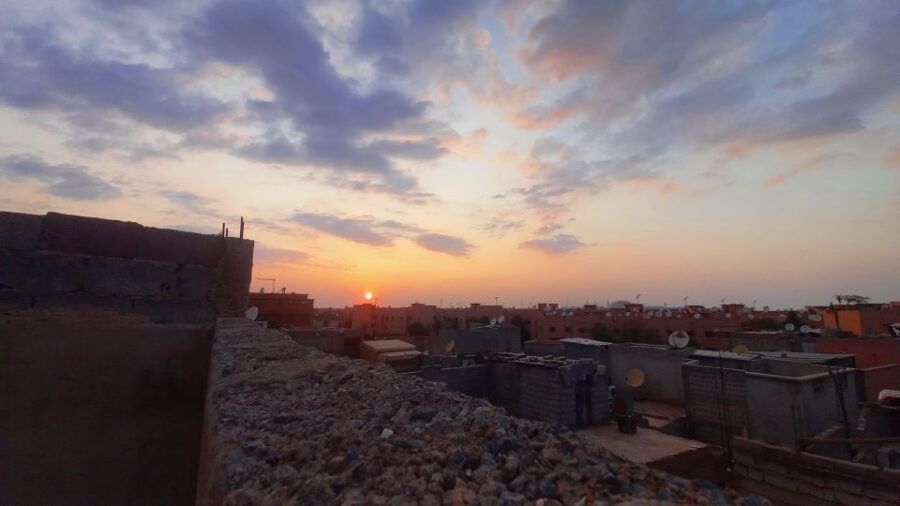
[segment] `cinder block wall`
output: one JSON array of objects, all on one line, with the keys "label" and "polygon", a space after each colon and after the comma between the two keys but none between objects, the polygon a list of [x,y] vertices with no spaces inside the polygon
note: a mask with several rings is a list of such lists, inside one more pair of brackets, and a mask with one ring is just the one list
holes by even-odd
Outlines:
[{"label": "cinder block wall", "polygon": [[743,438],[733,438],[735,464],[733,470],[733,484],[740,490],[767,496],[774,504],[801,505],[861,504],[867,505],[895,504],[900,496],[900,470],[880,469],[874,466],[849,462],[797,451],[790,448],[771,445]]},{"label": "cinder block wall", "polygon": [[0,305],[22,308],[45,308],[63,306],[88,306],[109,309],[117,312],[142,314],[157,322],[196,322],[211,321],[218,315],[239,315],[247,306],[254,241],[147,227],[136,223],[49,213],[45,216],[0,212]]},{"label": "cinder block wall", "polygon": [[489,364],[478,364],[464,367],[448,367],[444,368],[434,367],[428,367],[422,370],[421,376],[426,379],[443,382],[451,389],[475,397],[486,397],[488,393]]},{"label": "cinder block wall", "polygon": [[691,438],[710,443],[723,444],[722,431],[726,421],[722,408],[723,403],[722,380],[724,375],[725,402],[731,429],[733,435],[746,436],[749,432],[747,390],[745,372],[740,370],[702,366],[695,363],[690,363],[682,365],[682,373],[685,395],[685,409],[689,434]]}]

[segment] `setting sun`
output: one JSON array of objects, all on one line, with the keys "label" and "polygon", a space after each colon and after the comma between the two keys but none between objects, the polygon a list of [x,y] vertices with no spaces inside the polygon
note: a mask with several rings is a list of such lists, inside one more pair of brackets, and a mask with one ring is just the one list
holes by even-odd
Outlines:
[{"label": "setting sun", "polygon": [[371,292],[367,292],[364,294],[364,298],[367,300],[371,300],[373,298],[373,294]]}]

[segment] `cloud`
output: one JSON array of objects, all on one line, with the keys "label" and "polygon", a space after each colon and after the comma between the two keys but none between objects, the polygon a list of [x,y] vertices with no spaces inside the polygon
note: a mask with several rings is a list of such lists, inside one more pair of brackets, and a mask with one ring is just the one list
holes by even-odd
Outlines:
[{"label": "cloud", "polygon": [[0,40],[0,58],[5,62],[0,68],[0,101],[10,106],[24,109],[61,110],[71,114],[77,112],[87,115],[106,113],[117,113],[137,122],[172,131],[182,131],[208,123],[227,110],[228,106],[222,102],[200,94],[186,92],[178,85],[178,72],[169,68],[154,68],[144,63],[127,63],[65,48],[55,35],[43,28],[33,26],[10,31],[9,36]]},{"label": "cloud", "polygon": [[298,264],[307,262],[310,258],[309,254],[305,252],[287,249],[277,248],[273,248],[257,244],[254,250],[254,263],[261,264]]},{"label": "cloud", "polygon": [[43,191],[56,196],[73,200],[107,200],[116,198],[121,196],[122,192],[118,186],[105,181],[86,167],[78,165],[62,164],[51,164],[34,155],[21,154],[0,157],[0,174],[12,180],[33,180],[45,183]]},{"label": "cloud", "polygon": [[519,247],[539,250],[551,254],[562,254],[570,252],[587,245],[580,241],[576,236],[568,234],[558,234],[548,238],[534,239],[521,243]]},{"label": "cloud", "polygon": [[423,248],[455,256],[466,256],[473,246],[462,238],[438,233],[427,233],[413,237],[412,241]]},{"label": "cloud", "polygon": [[408,226],[392,220],[379,220],[372,217],[348,218],[325,214],[315,213],[295,213],[292,218],[295,222],[318,231],[324,233],[359,243],[377,246],[389,246],[393,244],[393,240],[404,232],[419,232],[417,228]]},{"label": "cloud", "polygon": [[168,200],[178,205],[188,211],[197,215],[212,216],[218,215],[217,211],[211,207],[212,200],[195,193],[189,191],[169,190],[162,190],[158,193]]},{"label": "cloud", "polygon": [[417,191],[418,184],[413,176],[398,177],[391,157],[417,159],[436,158],[444,153],[431,139],[413,140],[384,139],[368,144],[361,142],[362,135],[372,133],[391,133],[405,124],[422,119],[428,106],[427,102],[417,100],[397,89],[377,88],[363,91],[351,80],[341,76],[333,66],[330,56],[312,28],[316,25],[304,9],[276,2],[252,3],[227,0],[211,4],[184,33],[187,47],[196,58],[238,66],[259,75],[274,98],[268,102],[255,102],[253,107],[265,109],[270,117],[287,119],[289,126],[271,130],[235,150],[237,155],[263,162],[325,167],[333,170],[365,173],[381,179],[381,188],[395,192]]},{"label": "cloud", "polygon": [[392,246],[396,238],[405,237],[421,247],[431,250],[456,256],[465,256],[473,246],[462,238],[424,230],[416,226],[407,224],[394,220],[384,220],[369,216],[351,218],[319,213],[297,213],[292,216],[293,221],[316,231],[362,244],[377,246]]},{"label": "cloud", "polygon": [[523,227],[525,223],[524,220],[513,220],[497,217],[492,219],[480,227],[493,237],[499,238],[504,236],[509,232]]},{"label": "cloud", "polygon": [[751,150],[796,139],[847,134],[864,130],[866,114],[900,93],[900,59],[893,48],[900,46],[900,9],[891,1],[869,2],[825,2],[815,5],[757,2],[693,4],[689,2],[561,2],[535,20],[519,52],[521,61],[537,79],[576,90],[571,97],[530,104],[515,119],[522,128],[550,127],[577,114],[581,139],[576,143],[589,152],[614,154],[607,163],[625,168],[630,160],[638,160],[644,172],[654,172],[693,151],[723,149],[738,143]]}]

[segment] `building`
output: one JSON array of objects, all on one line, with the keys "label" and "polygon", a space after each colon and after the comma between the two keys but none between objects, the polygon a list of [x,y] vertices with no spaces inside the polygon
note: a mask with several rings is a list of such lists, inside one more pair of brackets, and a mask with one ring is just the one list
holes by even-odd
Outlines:
[{"label": "building", "polygon": [[849,304],[830,306],[818,306],[812,307],[823,319],[824,326],[846,332],[856,336],[865,336],[869,337],[883,335],[891,335],[890,325],[900,322],[900,301],[892,301],[887,303],[877,303]]},{"label": "building", "polygon": [[468,329],[441,329],[437,337],[428,348],[430,353],[438,355],[451,354],[455,355],[482,354],[490,352],[508,352],[521,353],[523,349],[520,328],[510,325],[491,325],[489,326],[480,326]]},{"label": "building", "polygon": [[785,359],[770,359],[732,353],[718,353],[705,356],[699,355],[682,366],[688,435],[695,439],[719,444],[735,435],[772,444],[792,446],[800,439],[817,437],[823,431],[839,425],[848,429],[855,427],[858,410],[858,401],[855,370],[850,368],[838,368]]},{"label": "building", "polygon": [[312,327],[314,318],[314,299],[309,298],[308,294],[282,293],[251,293],[249,295],[249,305],[259,307],[258,320],[267,321],[271,327],[276,328],[283,326],[289,326],[305,328]]},{"label": "building", "polygon": [[422,352],[417,350],[415,346],[409,343],[395,339],[381,340],[365,341],[360,344],[360,358],[373,363],[384,363],[399,371],[419,370],[421,367]]}]

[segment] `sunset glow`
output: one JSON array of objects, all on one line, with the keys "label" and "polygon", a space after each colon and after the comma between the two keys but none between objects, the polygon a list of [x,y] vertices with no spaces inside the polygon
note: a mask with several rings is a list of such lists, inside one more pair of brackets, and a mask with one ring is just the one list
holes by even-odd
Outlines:
[{"label": "sunset glow", "polygon": [[155,9],[138,2],[38,2],[14,0],[0,7],[4,28],[0,43],[0,209],[41,214],[52,211],[136,221],[148,225],[218,234],[224,221],[233,235],[244,217],[247,237],[256,241],[252,291],[277,285],[315,298],[317,307],[352,305],[366,286],[377,286],[379,304],[399,306],[417,301],[448,306],[474,302],[528,305],[548,300],[570,305],[621,299],[639,292],[648,304],[717,303],[720,299],[786,306],[828,302],[834,293],[862,293],[876,300],[895,298],[900,281],[900,95],[900,4],[892,0],[804,2],[707,2],[696,6],[664,1],[645,9],[640,2],[418,1],[313,0],[302,2],[210,0]]}]

